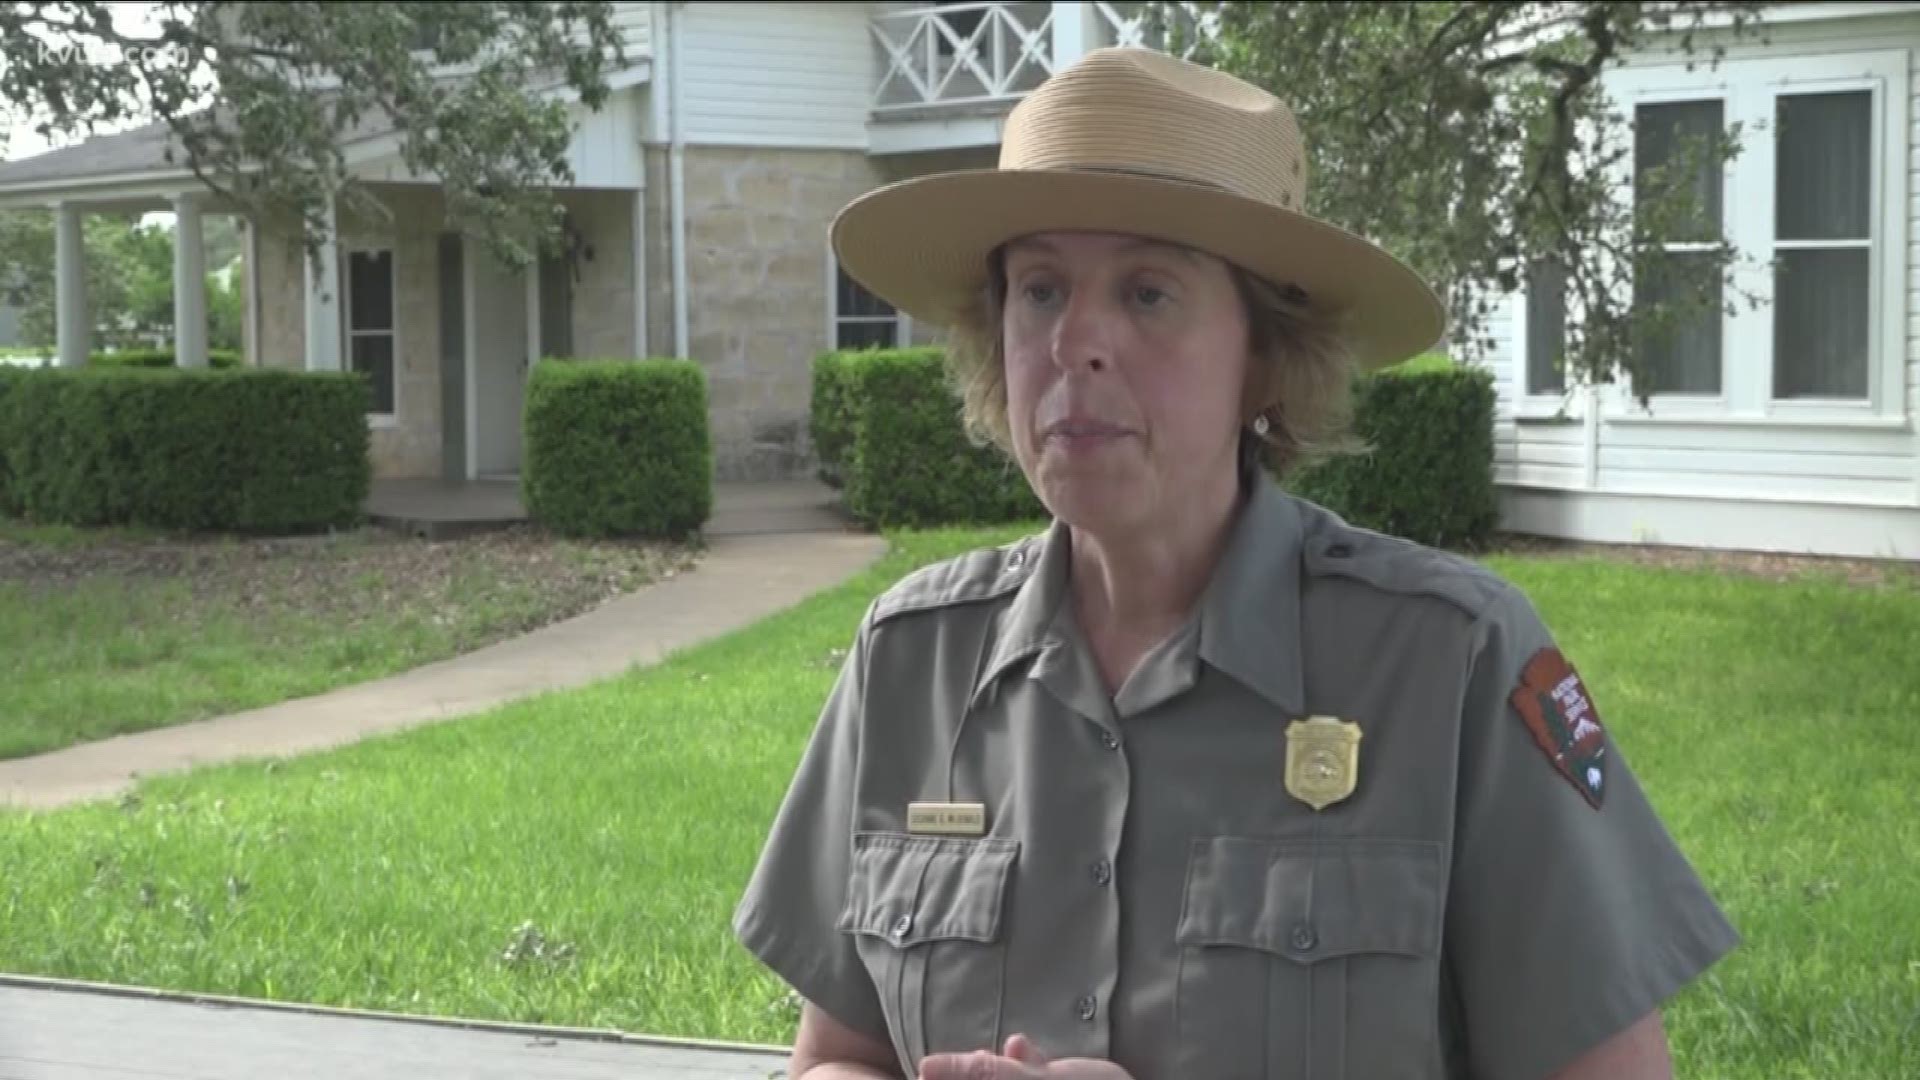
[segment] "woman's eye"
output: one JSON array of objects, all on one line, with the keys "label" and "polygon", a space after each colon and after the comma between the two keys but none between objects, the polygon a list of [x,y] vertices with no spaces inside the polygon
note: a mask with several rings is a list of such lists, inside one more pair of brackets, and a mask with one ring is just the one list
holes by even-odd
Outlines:
[{"label": "woman's eye", "polygon": [[1165,299],[1166,295],[1163,291],[1151,286],[1139,286],[1134,291],[1135,301],[1143,306],[1153,307],[1157,302]]},{"label": "woman's eye", "polygon": [[1036,304],[1045,305],[1053,300],[1056,291],[1050,285],[1040,284],[1030,284],[1023,287],[1023,291],[1029,301]]}]

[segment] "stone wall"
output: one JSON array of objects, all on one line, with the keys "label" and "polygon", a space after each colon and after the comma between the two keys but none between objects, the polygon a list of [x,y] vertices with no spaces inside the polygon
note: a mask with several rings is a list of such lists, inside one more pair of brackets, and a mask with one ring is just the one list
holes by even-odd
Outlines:
[{"label": "stone wall", "polygon": [[[374,425],[370,435],[375,477],[437,477],[441,468],[440,347],[437,242],[444,218],[444,205],[438,190],[423,186],[376,185],[371,189],[386,211],[372,216],[342,213],[339,223],[343,250],[338,259],[343,281],[347,266],[346,249],[358,246],[391,248],[395,256],[396,418]],[[306,256],[295,219],[288,217],[260,222],[260,365],[299,371],[305,364]],[[342,331],[342,364],[350,364],[349,345]]]},{"label": "stone wall", "polygon": [[633,193],[628,191],[565,191],[559,196],[591,250],[590,257],[583,258],[578,267],[579,279],[573,283],[572,319],[574,355],[583,358],[636,358],[642,355],[643,345],[634,341],[635,303],[633,241]]},{"label": "stone wall", "polygon": [[[685,150],[690,353],[707,371],[718,479],[766,479],[804,475],[811,469],[811,441],[808,433],[812,362],[829,344],[827,231],[833,215],[853,197],[876,186],[881,180],[872,161],[861,151],[696,148]],[[654,276],[670,281],[670,263]],[[670,309],[665,346],[672,343]]]}]

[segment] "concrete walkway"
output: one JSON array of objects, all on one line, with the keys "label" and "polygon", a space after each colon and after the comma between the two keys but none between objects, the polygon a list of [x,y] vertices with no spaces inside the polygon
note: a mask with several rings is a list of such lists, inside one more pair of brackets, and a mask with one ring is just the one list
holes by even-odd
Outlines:
[{"label": "concrete walkway", "polygon": [[0,976],[0,1080],[379,1080],[536,1080],[765,1080],[786,1075],[787,1053],[781,1048],[645,1038],[618,1033],[423,1019],[217,998],[165,995],[142,990]]},{"label": "concrete walkway", "polygon": [[29,758],[0,763],[0,805],[46,809],[120,794],[140,778],[216,762],[294,755],[336,747],[369,736],[467,715],[524,697],[599,681],[741,628],[851,578],[885,553],[882,538],[850,529],[831,509],[831,493],[815,483],[729,485],[717,491],[706,551],[693,571],[664,580],[567,621],[477,651],[366,684],[205,721],[122,736]]}]

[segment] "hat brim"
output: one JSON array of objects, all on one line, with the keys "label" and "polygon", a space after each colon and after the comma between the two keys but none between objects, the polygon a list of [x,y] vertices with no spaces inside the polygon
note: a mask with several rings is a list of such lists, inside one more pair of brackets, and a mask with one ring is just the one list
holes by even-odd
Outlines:
[{"label": "hat brim", "polygon": [[876,295],[917,320],[951,327],[980,296],[992,250],[1013,239],[1038,232],[1077,231],[1129,234],[1207,251],[1275,283],[1298,285],[1312,302],[1342,312],[1355,362],[1363,370],[1378,370],[1437,347],[1446,329],[1446,312],[1437,295],[1411,268],[1375,244],[1317,219],[1216,189],[1129,174],[1002,169],[939,174],[902,181],[869,192],[850,202],[833,221],[830,238],[842,269]]}]

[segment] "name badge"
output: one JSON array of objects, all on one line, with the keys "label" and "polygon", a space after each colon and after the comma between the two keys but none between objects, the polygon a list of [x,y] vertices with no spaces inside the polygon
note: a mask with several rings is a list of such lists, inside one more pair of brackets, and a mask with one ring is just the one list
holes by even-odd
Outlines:
[{"label": "name badge", "polygon": [[913,803],[909,805],[908,831],[917,834],[979,836],[985,833],[985,809],[982,803]]}]

